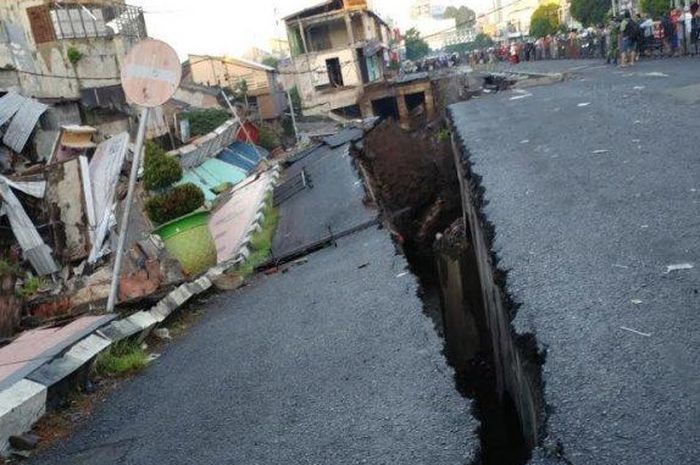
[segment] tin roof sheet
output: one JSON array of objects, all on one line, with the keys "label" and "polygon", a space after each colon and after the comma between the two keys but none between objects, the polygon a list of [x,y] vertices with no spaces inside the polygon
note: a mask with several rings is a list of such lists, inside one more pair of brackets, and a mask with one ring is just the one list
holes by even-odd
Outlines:
[{"label": "tin roof sheet", "polygon": [[16,113],[11,122],[3,138],[3,142],[16,152],[21,152],[26,144],[42,114],[48,109],[48,106],[32,99],[26,99],[21,107]]}]

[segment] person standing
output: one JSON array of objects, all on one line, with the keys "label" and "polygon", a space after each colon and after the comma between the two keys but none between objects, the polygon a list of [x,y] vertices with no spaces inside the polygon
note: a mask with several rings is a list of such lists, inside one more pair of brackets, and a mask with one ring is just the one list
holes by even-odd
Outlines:
[{"label": "person standing", "polygon": [[608,41],[607,54],[607,63],[617,65],[618,63],[619,47],[620,27],[620,23],[618,22],[616,17],[612,17],[608,25]]},{"label": "person standing", "polygon": [[700,32],[700,5],[697,0],[694,0],[690,6],[689,11],[692,17],[691,20],[691,43],[693,46],[695,55],[699,54]]}]

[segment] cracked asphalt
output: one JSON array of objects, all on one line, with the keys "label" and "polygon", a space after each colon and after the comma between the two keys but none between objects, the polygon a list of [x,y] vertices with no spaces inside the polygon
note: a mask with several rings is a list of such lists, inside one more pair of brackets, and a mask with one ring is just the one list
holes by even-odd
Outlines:
[{"label": "cracked asphalt", "polygon": [[[30,462],[34,465],[259,464],[459,464],[471,462],[478,452],[477,421],[471,416],[471,402],[457,394],[452,372],[441,353],[442,344],[417,295],[417,283],[385,231],[373,227],[338,240],[336,245],[308,256],[305,265],[289,265],[279,273],[254,279],[251,285],[232,293],[220,294],[203,304],[205,315],[182,339],[175,342],[144,372],[113,393],[71,437],[52,446]],[[319,172],[317,176],[338,176],[338,182],[358,182],[343,169]],[[299,196],[324,196],[323,189],[308,189]],[[360,206],[364,192],[353,187],[351,196]],[[314,221],[313,215],[297,218],[297,222]],[[282,204],[281,216],[291,211]],[[303,201],[311,209],[314,202]]]},{"label": "cracked asphalt", "polygon": [[[508,271],[507,291],[521,304],[513,323],[517,333],[534,333],[547,355],[543,370],[545,396],[549,412],[545,445],[561,444],[567,464],[696,464],[700,446],[700,327],[698,313],[700,306],[700,147],[698,143],[700,88],[700,62],[696,59],[645,61],[630,69],[619,69],[593,64],[575,70],[570,80],[549,86],[510,91],[451,106],[450,116],[484,190],[484,217],[496,227],[495,251],[501,268]],[[528,69],[536,71],[564,70],[579,66],[574,63],[528,64]],[[539,450],[533,463],[554,462]],[[683,265],[687,268],[668,272],[668,265]]]}]

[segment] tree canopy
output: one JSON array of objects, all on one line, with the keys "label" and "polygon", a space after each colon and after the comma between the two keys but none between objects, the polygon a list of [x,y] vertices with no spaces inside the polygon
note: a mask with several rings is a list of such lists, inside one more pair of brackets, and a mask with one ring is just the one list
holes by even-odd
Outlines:
[{"label": "tree canopy", "polygon": [[430,48],[427,42],[421,38],[419,31],[414,28],[410,28],[405,34],[406,59],[411,60],[417,60],[429,54]]},{"label": "tree canopy", "polygon": [[[570,11],[572,17],[580,22],[586,27],[603,24],[605,23],[606,17],[611,8],[611,4],[609,0],[571,0]],[[667,5],[669,3],[665,0],[660,0],[666,2]]]},{"label": "tree canopy", "polygon": [[277,68],[280,60],[273,56],[267,56],[263,58],[262,63],[263,64],[267,66],[269,66],[273,68]]},{"label": "tree canopy", "polygon": [[641,0],[640,3],[641,9],[646,13],[657,19],[661,17],[665,13],[669,11],[669,2],[666,0]]},{"label": "tree canopy", "polygon": [[476,36],[473,42],[475,48],[480,50],[492,47],[494,43],[493,39],[488,35],[484,33],[480,33],[476,35]]},{"label": "tree canopy", "polygon": [[476,20],[476,14],[473,10],[466,6],[455,7],[453,6],[448,6],[445,10],[443,14],[443,18],[454,18],[456,21],[457,27],[471,27],[475,24]]},{"label": "tree canopy", "polygon": [[559,5],[553,4],[546,4],[539,7],[534,11],[531,18],[529,35],[533,37],[542,37],[556,33],[560,25],[558,11],[559,13]]}]

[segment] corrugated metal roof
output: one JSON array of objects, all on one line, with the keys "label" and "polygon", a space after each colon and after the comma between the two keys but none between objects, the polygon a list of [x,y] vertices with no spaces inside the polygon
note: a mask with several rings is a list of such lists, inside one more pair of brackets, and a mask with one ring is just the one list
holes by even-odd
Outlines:
[{"label": "corrugated metal roof", "polygon": [[22,151],[33,131],[40,117],[48,108],[48,106],[32,99],[25,99],[25,101],[12,120],[3,138],[4,143],[18,153]]},{"label": "corrugated metal roof", "polygon": [[206,200],[212,200],[217,197],[213,190],[226,183],[236,184],[246,178],[246,171],[218,159],[209,159],[202,164],[194,168],[187,170],[183,173],[183,177],[179,184],[189,183],[193,183],[200,187],[204,193]]},{"label": "corrugated metal roof", "polygon": [[120,172],[124,162],[129,144],[129,133],[121,133],[104,142],[99,144],[89,164],[89,173],[92,195],[94,202],[94,210],[96,221],[95,235],[89,259],[90,264],[94,262],[101,256],[102,247],[108,233],[109,227],[114,211],[114,199]]},{"label": "corrugated metal roof", "polygon": [[323,142],[328,145],[332,148],[338,147],[352,141],[356,141],[362,139],[364,135],[364,131],[359,128],[350,127],[343,130],[332,136],[324,138]]},{"label": "corrugated metal roof", "polygon": [[30,262],[39,275],[48,275],[59,270],[51,255],[51,250],[43,241],[36,228],[26,213],[20,202],[4,179],[0,179],[0,195],[2,197],[12,230],[25,256]]},{"label": "corrugated metal roof", "polygon": [[45,193],[46,183],[45,181],[14,181],[0,175],[0,179],[4,181],[11,187],[15,189],[23,192],[27,194],[36,198],[43,198]]},{"label": "corrugated metal roof", "polygon": [[23,105],[27,99],[24,97],[16,93],[11,92],[0,98],[0,126],[1,126],[11,119],[15,114]]}]

